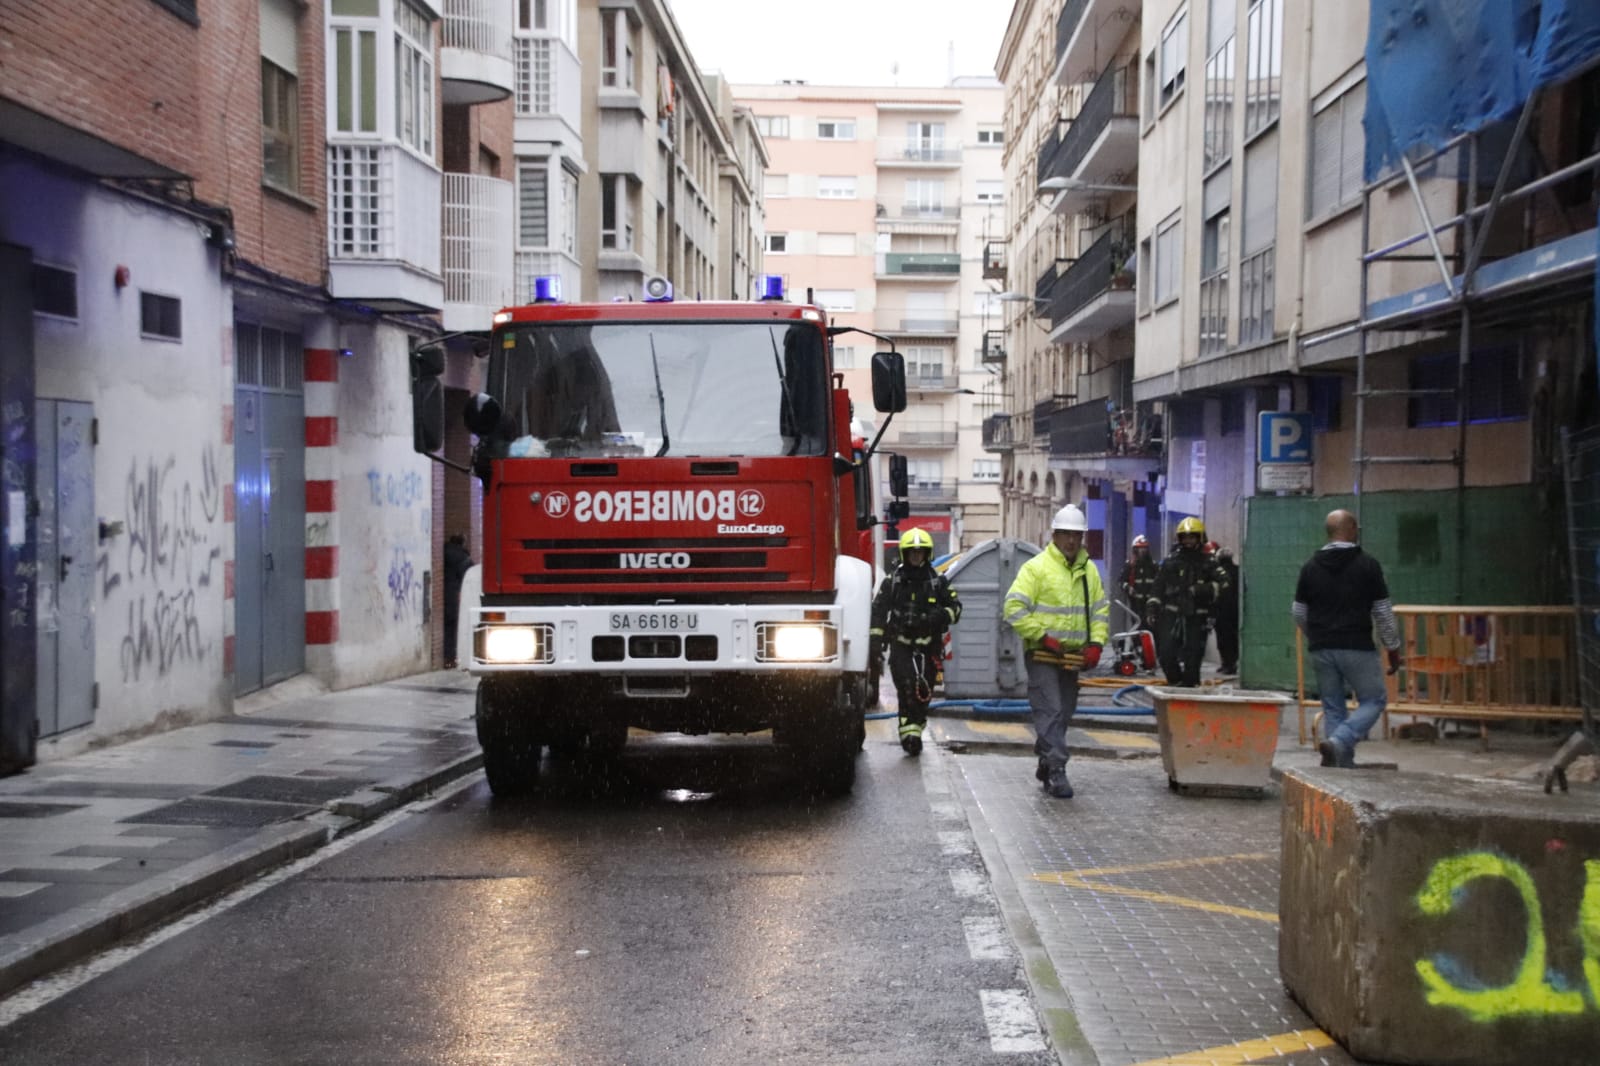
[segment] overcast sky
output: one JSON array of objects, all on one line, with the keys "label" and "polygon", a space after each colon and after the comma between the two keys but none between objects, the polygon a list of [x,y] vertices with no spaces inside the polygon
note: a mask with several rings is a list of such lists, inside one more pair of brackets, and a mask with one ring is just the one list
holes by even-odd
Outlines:
[{"label": "overcast sky", "polygon": [[802,3],[780,4],[764,0],[668,0],[698,66],[707,72],[721,72],[733,83],[773,84],[783,79],[802,79],[814,85],[938,87],[949,82],[951,44],[956,75],[993,75],[995,59],[1012,5],[992,0],[808,0]]}]

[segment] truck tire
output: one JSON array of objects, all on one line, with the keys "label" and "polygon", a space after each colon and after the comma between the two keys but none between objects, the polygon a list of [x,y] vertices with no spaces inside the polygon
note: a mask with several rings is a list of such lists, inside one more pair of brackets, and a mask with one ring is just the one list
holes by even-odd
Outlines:
[{"label": "truck tire", "polygon": [[803,716],[804,726],[788,732],[788,740],[795,748],[802,771],[810,788],[817,794],[832,796],[848,794],[853,789],[864,721],[851,694],[852,685],[842,677],[836,684],[831,700],[811,714]]},{"label": "truck tire", "polygon": [[526,717],[517,715],[515,686],[507,682],[486,678],[479,682],[476,707],[477,736],[484,755],[484,770],[492,793],[499,798],[525,794],[536,785],[539,777],[542,745]]}]

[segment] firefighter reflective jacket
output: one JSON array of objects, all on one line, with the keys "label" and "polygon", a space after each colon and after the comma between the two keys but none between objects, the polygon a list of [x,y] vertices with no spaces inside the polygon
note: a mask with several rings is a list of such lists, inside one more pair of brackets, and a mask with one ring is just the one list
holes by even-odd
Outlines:
[{"label": "firefighter reflective jacket", "polygon": [[1202,549],[1189,550],[1178,548],[1162,562],[1151,596],[1147,603],[1147,611],[1164,612],[1168,617],[1179,616],[1206,621],[1216,613],[1217,606],[1229,584],[1227,573],[1216,560]]},{"label": "firefighter reflective jacket", "polygon": [[928,565],[913,567],[903,565],[883,579],[872,606],[870,635],[876,639],[915,647],[940,646],[944,632],[959,621],[962,609],[959,599],[945,576]]},{"label": "firefighter reflective jacket", "polygon": [[1109,635],[1109,605],[1098,569],[1082,548],[1070,563],[1053,543],[1022,566],[1005,597],[1002,609],[1004,620],[1016,630],[1028,651],[1035,650],[1046,635],[1052,635],[1068,649],[1078,649],[1090,643],[1105,645]]}]

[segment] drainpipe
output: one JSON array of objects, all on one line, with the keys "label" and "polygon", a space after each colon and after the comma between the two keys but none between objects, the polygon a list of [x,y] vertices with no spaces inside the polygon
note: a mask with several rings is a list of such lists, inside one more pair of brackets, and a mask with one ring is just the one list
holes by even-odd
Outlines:
[{"label": "drainpipe", "polygon": [[[1300,230],[1298,254],[1299,265],[1294,314],[1288,334],[1288,355],[1290,372],[1298,376],[1301,371],[1300,339],[1303,327],[1304,295],[1306,283],[1307,249],[1307,236],[1302,226]],[[1308,4],[1303,7],[1305,21],[1301,67],[1305,87],[1300,97],[1307,102],[1308,111],[1306,129],[1311,128],[1310,102],[1310,68],[1309,57],[1312,53],[1314,14],[1314,4]],[[1309,186],[1309,180],[1302,183],[1302,190]]]}]

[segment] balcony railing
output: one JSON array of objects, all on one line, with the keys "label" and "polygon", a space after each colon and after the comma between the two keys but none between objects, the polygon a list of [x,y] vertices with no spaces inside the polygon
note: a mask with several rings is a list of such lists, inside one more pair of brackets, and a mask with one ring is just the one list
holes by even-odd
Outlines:
[{"label": "balcony railing", "polygon": [[957,252],[937,253],[891,253],[881,253],[877,271],[880,276],[935,275],[957,276],[960,272],[960,256]]},{"label": "balcony railing", "polygon": [[907,371],[907,388],[916,391],[942,391],[956,388],[959,382],[957,375],[948,372],[941,368],[929,369],[921,369],[910,366]]},{"label": "balcony railing", "polygon": [[957,483],[953,481],[942,481],[938,482],[924,481],[913,481],[909,487],[908,496],[910,500],[927,502],[936,501],[954,501],[957,497]]},{"label": "balcony railing", "polygon": [[937,312],[915,312],[885,309],[881,313],[878,328],[884,331],[905,334],[953,334],[959,331],[959,318],[954,314],[942,315]]},{"label": "balcony railing", "polygon": [[516,80],[513,59],[513,8],[501,0],[444,0],[442,45],[439,60],[442,102],[447,105],[471,105],[503,99],[514,93]]},{"label": "balcony railing", "polygon": [[909,201],[900,203],[881,202],[877,204],[876,218],[881,221],[911,221],[958,222],[960,217],[960,208],[958,204],[931,203],[920,201]]},{"label": "balcony railing", "polygon": [[1055,36],[1055,64],[1059,64],[1091,0],[1066,0],[1057,18]]},{"label": "balcony railing", "polygon": [[512,7],[501,0],[445,0],[442,43],[444,48],[455,48],[510,61],[512,57]]},{"label": "balcony railing", "polygon": [[1064,410],[1071,404],[1073,396],[1057,394],[1049,399],[1035,403],[1032,413],[1032,437],[1037,442],[1049,442],[1053,420],[1057,412]]},{"label": "balcony railing", "polygon": [[983,255],[982,277],[986,280],[998,280],[1003,282],[1007,275],[1007,271],[1005,255],[1006,245],[1005,241],[990,241],[985,244]]},{"label": "balcony railing", "polygon": [[982,363],[986,365],[1003,365],[1006,359],[1006,351],[1004,345],[1004,330],[987,330],[983,336],[983,346],[980,350],[980,358]]},{"label": "balcony railing", "polygon": [[514,232],[514,190],[510,181],[471,174],[449,173],[444,175],[443,256],[444,297],[447,304],[470,305],[490,313],[513,302],[514,281],[512,236]]},{"label": "balcony railing", "polygon": [[1112,400],[1103,397],[1059,409],[1051,418],[1049,437],[1051,455],[1061,457],[1154,457],[1161,453],[1160,419],[1132,408],[1122,409]]},{"label": "balcony railing", "polygon": [[898,163],[959,165],[962,159],[962,150],[959,144],[948,143],[942,140],[912,138],[914,139],[880,139],[877,143],[877,160],[881,163]]},{"label": "balcony railing", "polygon": [[982,424],[982,445],[985,451],[1003,453],[1012,451],[1016,445],[1011,415],[1007,413],[999,413],[985,418]]},{"label": "balcony railing", "polygon": [[1038,178],[1041,183],[1049,177],[1072,177],[1114,117],[1136,119],[1138,114],[1138,77],[1136,68],[1131,64],[1106,71],[1095,83],[1079,112],[1059,135],[1048,139],[1041,149],[1038,166]]},{"label": "balcony railing", "polygon": [[902,426],[898,421],[891,424],[895,430],[893,444],[904,447],[927,447],[944,448],[955,447],[957,440],[957,431],[955,427],[936,423],[912,423]]},{"label": "balcony railing", "polygon": [[335,143],[327,146],[329,287],[336,298],[365,299],[385,307],[409,305],[438,308],[442,300],[441,270],[442,196],[440,172],[427,162],[397,145]]},{"label": "balcony railing", "polygon": [[557,276],[561,278],[563,300],[571,302],[583,299],[581,290],[582,276],[581,266],[575,256],[569,253],[553,251],[517,251],[515,255],[515,288],[514,303],[533,303],[535,279],[541,276]]},{"label": "balcony railing", "polygon": [[1075,261],[1060,276],[1052,291],[1049,312],[1053,327],[1067,320],[1091,302],[1115,286],[1132,291],[1133,275],[1124,269],[1134,247],[1131,226],[1125,216],[1113,221],[1102,235]]}]

